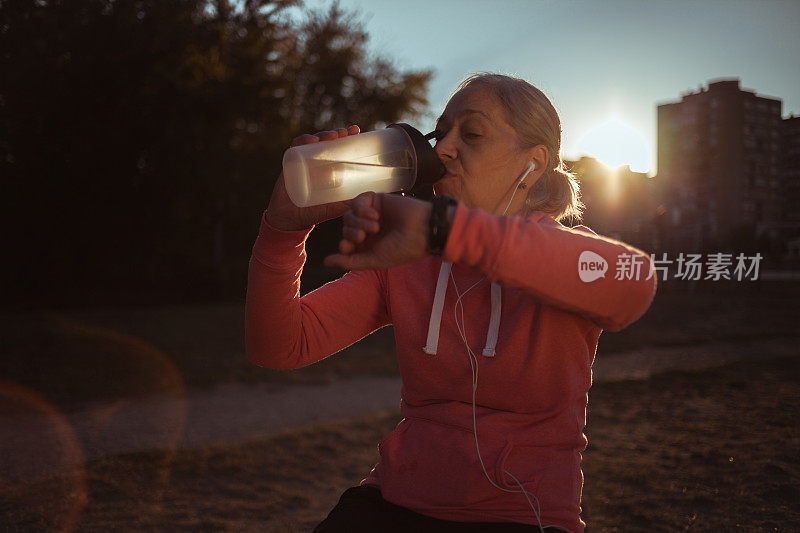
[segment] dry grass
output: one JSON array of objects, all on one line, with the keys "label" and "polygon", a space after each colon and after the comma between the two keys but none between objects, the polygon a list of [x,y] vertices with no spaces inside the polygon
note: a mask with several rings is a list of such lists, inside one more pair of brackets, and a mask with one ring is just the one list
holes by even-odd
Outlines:
[{"label": "dry grass", "polygon": [[601,385],[591,391],[587,432],[591,444],[584,455],[585,473],[584,517],[594,528],[605,531],[729,531],[739,528],[745,531],[792,531],[800,521],[800,434],[797,424],[800,414],[800,358],[765,362],[747,362],[697,374],[670,373],[645,381]]},{"label": "dry grass", "polygon": [[[668,373],[646,381],[599,384],[591,390],[587,432],[591,443],[584,456],[584,517],[592,531],[792,531],[800,521],[800,434],[796,425],[800,412],[800,358],[747,362],[696,374]],[[388,413],[286,434],[278,438],[191,451],[129,454],[87,464],[88,490],[84,495],[75,475],[28,484],[5,484],[0,491],[0,512],[8,529],[40,530],[78,520],[81,529],[310,531],[328,512],[344,489],[360,482],[377,459],[376,443],[399,422],[399,413]]]}]

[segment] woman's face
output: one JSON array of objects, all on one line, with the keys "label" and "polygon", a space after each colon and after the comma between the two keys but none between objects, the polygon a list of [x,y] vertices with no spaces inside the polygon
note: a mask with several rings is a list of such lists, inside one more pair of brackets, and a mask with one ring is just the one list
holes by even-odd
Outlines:
[{"label": "woman's face", "polygon": [[[538,159],[534,153],[535,149],[522,149],[515,131],[507,120],[505,109],[494,94],[489,89],[468,87],[453,96],[437,122],[438,135],[435,150],[447,170],[445,176],[433,186],[436,193],[452,196],[472,208],[479,208],[497,215],[502,214],[513,194],[517,181],[527,169],[531,159]],[[506,214],[515,216],[523,211],[527,189],[519,188]],[[541,166],[537,160],[537,172],[531,172],[525,180],[528,189],[541,173]],[[539,151],[545,147],[539,146]]]}]

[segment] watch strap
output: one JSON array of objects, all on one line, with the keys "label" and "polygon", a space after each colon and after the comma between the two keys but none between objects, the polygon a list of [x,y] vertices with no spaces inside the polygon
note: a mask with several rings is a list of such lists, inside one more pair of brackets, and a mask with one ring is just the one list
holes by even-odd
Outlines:
[{"label": "watch strap", "polygon": [[443,253],[451,227],[450,221],[448,217],[448,208],[451,206],[456,206],[458,202],[454,198],[444,195],[438,195],[433,198],[431,214],[429,221],[429,225],[427,249],[428,253],[434,255],[440,255]]}]

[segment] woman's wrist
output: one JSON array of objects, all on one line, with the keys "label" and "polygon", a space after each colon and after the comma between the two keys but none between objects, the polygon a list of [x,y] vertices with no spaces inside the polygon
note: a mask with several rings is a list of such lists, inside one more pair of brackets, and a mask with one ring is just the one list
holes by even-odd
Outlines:
[{"label": "woman's wrist", "polygon": [[445,248],[454,217],[457,202],[454,198],[442,195],[434,197],[431,203],[430,213],[428,224],[427,253],[434,255],[441,255]]},{"label": "woman's wrist", "polygon": [[275,216],[268,210],[267,211],[264,218],[268,225],[277,230],[286,232],[297,231],[307,231],[313,229],[314,225],[307,226],[301,223],[283,220]]}]

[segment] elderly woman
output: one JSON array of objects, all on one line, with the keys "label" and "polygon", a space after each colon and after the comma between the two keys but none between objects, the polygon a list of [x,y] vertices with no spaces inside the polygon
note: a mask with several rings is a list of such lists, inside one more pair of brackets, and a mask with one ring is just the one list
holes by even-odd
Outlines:
[{"label": "elderly woman", "polygon": [[[435,150],[448,172],[435,186],[432,203],[396,195],[365,193],[351,201],[299,209],[290,202],[280,177],[265,213],[250,262],[246,317],[246,349],[252,363],[273,368],[300,368],[330,356],[383,326],[393,324],[402,383],[401,423],[378,444],[380,460],[359,486],[350,488],[316,531],[506,531],[551,530],[583,531],[580,503],[582,487],[581,454],[588,442],[583,432],[594,357],[601,330],[619,331],[644,315],[654,296],[657,280],[648,254],[625,244],[598,235],[585,226],[565,227],[558,220],[581,213],[577,182],[562,167],[560,119],[546,95],[522,79],[492,74],[471,75],[459,86],[437,123]],[[324,262],[350,270],[341,278],[299,298],[300,275],[305,259],[304,243],[316,223],[344,214],[344,229],[338,252]],[[359,133],[355,127],[299,137],[294,144],[317,142]],[[613,275],[617,265],[636,265]]]}]

